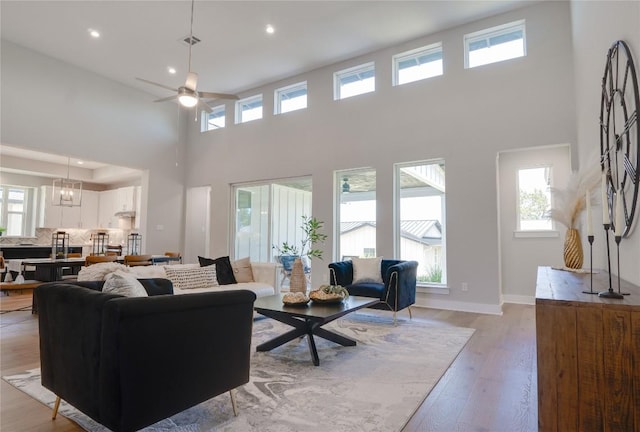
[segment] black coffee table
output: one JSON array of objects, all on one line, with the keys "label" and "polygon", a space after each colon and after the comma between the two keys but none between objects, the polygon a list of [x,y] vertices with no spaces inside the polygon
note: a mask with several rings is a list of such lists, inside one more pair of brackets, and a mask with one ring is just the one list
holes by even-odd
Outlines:
[{"label": "black coffee table", "polygon": [[314,335],[344,346],[356,346],[356,341],[338,333],[321,328],[325,324],[356,310],[376,304],[380,300],[366,297],[351,296],[346,300],[339,303],[321,303],[311,302],[305,306],[285,306],[282,301],[283,294],[277,294],[272,296],[260,297],[254,302],[254,310],[260,314],[294,327],[295,328],[271,340],[257,346],[257,352],[269,351],[298,337],[306,335],[308,341],[310,353],[315,366],[319,365],[319,359],[314,339]]}]

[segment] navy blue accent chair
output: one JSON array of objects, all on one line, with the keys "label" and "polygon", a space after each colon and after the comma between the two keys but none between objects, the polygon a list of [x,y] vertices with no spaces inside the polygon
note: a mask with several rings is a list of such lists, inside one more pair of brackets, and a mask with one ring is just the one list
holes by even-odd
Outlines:
[{"label": "navy blue accent chair", "polygon": [[410,306],[415,303],[416,291],[416,282],[418,262],[387,259],[383,259],[381,263],[381,274],[383,283],[367,282],[353,284],[353,265],[351,261],[342,261],[329,264],[330,276],[330,284],[335,285],[340,285],[346,288],[350,295],[377,298],[381,301],[372,307],[378,309],[394,311],[394,322],[398,311],[407,308],[411,318],[411,311]]}]

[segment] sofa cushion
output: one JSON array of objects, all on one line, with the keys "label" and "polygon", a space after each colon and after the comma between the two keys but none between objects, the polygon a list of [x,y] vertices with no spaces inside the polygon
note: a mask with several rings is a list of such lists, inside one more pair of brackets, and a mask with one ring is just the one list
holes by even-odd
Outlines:
[{"label": "sofa cushion", "polygon": [[368,282],[379,283],[383,283],[381,269],[382,257],[375,258],[352,258],[353,270],[353,283],[364,283]]},{"label": "sofa cushion", "polygon": [[209,292],[225,291],[244,290],[249,290],[255,293],[257,297],[262,297],[276,294],[275,293],[274,287],[268,284],[259,282],[250,282],[246,283],[242,283],[232,284],[210,288],[185,289],[185,290],[178,289],[174,287],[174,294],[178,295],[181,294],[187,294]]},{"label": "sofa cushion", "polygon": [[136,278],[136,277],[126,272],[121,271],[117,271],[107,275],[102,290],[105,293],[117,294],[129,297],[146,297],[148,296],[147,292],[141,283]]},{"label": "sofa cushion", "polygon": [[239,260],[233,261],[231,263],[234,272],[234,276],[237,283],[254,282],[251,265],[250,258],[246,257]]},{"label": "sofa cushion", "polygon": [[211,265],[215,265],[217,278],[219,284],[222,285],[235,284],[236,280],[229,256],[225,256],[214,259],[198,256],[200,266],[204,267]]},{"label": "sofa cushion", "polygon": [[218,286],[215,266],[197,267],[165,266],[165,272],[168,279],[172,281],[175,289],[183,290],[185,289],[208,288]]},{"label": "sofa cushion", "polygon": [[356,296],[369,297],[381,299],[383,295],[385,288],[383,283],[363,282],[365,283],[360,283],[349,285],[345,287],[351,296]]}]

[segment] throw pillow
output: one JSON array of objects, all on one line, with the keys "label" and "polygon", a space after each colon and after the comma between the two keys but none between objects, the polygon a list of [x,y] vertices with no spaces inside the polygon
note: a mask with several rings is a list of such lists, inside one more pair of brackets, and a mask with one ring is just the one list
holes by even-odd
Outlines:
[{"label": "throw pillow", "polygon": [[216,277],[216,271],[215,266],[196,267],[165,266],[165,270],[167,277],[173,283],[174,288],[184,290],[200,288],[209,288],[219,286]]},{"label": "throw pillow", "polygon": [[352,258],[353,272],[353,283],[383,283],[381,272],[381,267],[382,257],[378,257],[374,258]]},{"label": "throw pillow", "polygon": [[90,266],[84,267],[79,271],[77,278],[78,281],[97,281],[106,280],[106,276],[117,271],[129,272],[129,267],[123,265],[116,262],[105,262],[103,263],[97,263]]},{"label": "throw pillow", "polygon": [[254,282],[253,276],[250,259],[251,258],[247,257],[242,259],[231,262],[231,265],[233,269],[235,279],[237,283]]},{"label": "throw pillow", "polygon": [[203,267],[211,265],[215,265],[217,278],[219,284],[224,285],[235,284],[237,282],[234,276],[233,268],[232,268],[229,256],[220,257],[216,259],[207,258],[198,256],[199,261],[201,266]]},{"label": "throw pillow", "polygon": [[148,295],[144,287],[135,277],[128,273],[119,270],[119,271],[114,272],[107,275],[103,287],[102,292],[122,295],[128,297],[147,297]]}]

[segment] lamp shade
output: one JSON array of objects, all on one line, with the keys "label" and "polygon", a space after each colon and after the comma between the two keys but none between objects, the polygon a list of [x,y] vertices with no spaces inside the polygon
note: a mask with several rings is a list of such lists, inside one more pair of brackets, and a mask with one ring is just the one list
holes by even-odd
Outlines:
[{"label": "lamp shade", "polygon": [[82,182],[63,178],[53,179],[52,196],[52,205],[57,206],[63,206],[70,207],[81,206],[82,192]]},{"label": "lamp shade", "polygon": [[128,236],[127,245],[128,255],[141,255],[141,245],[142,245],[141,241],[142,235],[136,233],[132,233]]},{"label": "lamp shade", "polygon": [[109,241],[109,235],[105,232],[96,232],[91,234],[92,248],[91,255],[102,255],[106,254],[107,249]]}]

